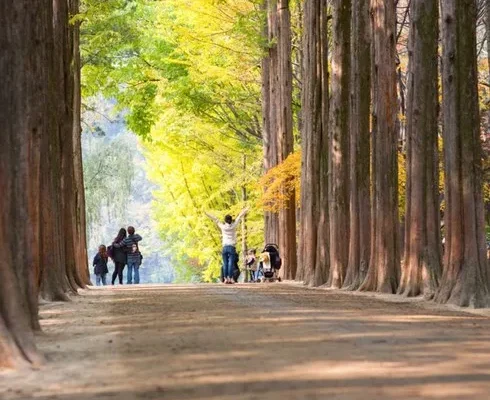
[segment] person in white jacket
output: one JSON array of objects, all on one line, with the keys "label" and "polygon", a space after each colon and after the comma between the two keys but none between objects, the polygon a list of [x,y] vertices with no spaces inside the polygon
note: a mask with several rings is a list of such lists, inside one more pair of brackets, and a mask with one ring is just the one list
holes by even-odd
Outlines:
[{"label": "person in white jacket", "polygon": [[222,267],[223,271],[224,283],[230,284],[234,283],[233,278],[233,272],[236,259],[236,229],[240,220],[247,212],[249,208],[244,208],[234,221],[231,215],[226,215],[223,223],[216,217],[206,212],[206,215],[215,222],[222,232],[222,241],[223,247],[222,251],[223,265]]}]

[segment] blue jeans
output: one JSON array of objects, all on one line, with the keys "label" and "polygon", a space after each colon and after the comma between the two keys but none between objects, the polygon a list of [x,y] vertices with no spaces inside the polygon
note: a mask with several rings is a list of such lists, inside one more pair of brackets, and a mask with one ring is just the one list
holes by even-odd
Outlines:
[{"label": "blue jeans", "polygon": [[262,270],[258,268],[257,269],[255,272],[254,276],[254,280],[258,280],[261,276],[263,276]]},{"label": "blue jeans", "polygon": [[96,277],[96,284],[97,286],[106,285],[106,274],[97,274]]},{"label": "blue jeans", "polygon": [[223,263],[223,277],[226,278],[232,278],[235,264],[236,260],[236,251],[235,246],[228,245],[223,247],[222,253]]},{"label": "blue jeans", "polygon": [[133,270],[134,272],[134,281],[135,285],[140,283],[139,270],[140,264],[136,262],[128,262],[127,282],[127,284],[132,284],[133,278]]}]

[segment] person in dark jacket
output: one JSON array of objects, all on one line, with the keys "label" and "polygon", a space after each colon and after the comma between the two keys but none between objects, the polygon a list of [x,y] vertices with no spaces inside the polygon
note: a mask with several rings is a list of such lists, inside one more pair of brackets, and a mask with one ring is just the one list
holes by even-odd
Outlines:
[{"label": "person in dark jacket", "polygon": [[100,245],[98,252],[94,258],[93,263],[94,269],[94,273],[96,276],[96,285],[98,286],[102,285],[106,285],[106,276],[109,271],[107,265],[108,259],[107,250],[105,245]]},{"label": "person in dark jacket", "polygon": [[129,226],[127,230],[128,236],[119,243],[114,245],[117,248],[122,248],[126,251],[127,259],[128,270],[127,275],[127,284],[133,284],[133,271],[134,273],[134,284],[139,284],[140,280],[139,273],[139,268],[141,264],[142,258],[141,252],[139,250],[139,242],[143,239],[140,235],[135,233],[135,227]]},{"label": "person in dark jacket", "polygon": [[121,228],[117,236],[114,240],[112,244],[112,258],[115,264],[115,268],[112,277],[112,285],[116,284],[115,283],[116,277],[119,279],[119,284],[123,285],[123,272],[124,268],[127,263],[127,256],[124,248],[118,247],[114,245],[119,244],[126,238],[127,234],[125,228]]}]

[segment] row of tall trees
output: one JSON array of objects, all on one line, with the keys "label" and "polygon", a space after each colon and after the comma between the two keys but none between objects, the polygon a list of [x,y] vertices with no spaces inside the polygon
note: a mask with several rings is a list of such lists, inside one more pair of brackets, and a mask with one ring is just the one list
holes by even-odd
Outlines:
[{"label": "row of tall trees", "polygon": [[[291,15],[289,4],[289,0],[266,0],[263,8],[266,14],[266,20],[264,34],[267,45],[267,53],[262,62],[262,83],[264,159],[264,166],[266,170],[284,162],[289,155],[294,151],[293,118],[292,102],[293,98],[293,87]],[[292,279],[296,276],[297,263],[295,194],[291,193],[285,205],[277,214],[266,213],[265,222],[265,242],[278,244],[281,249],[285,267],[281,272],[283,277],[287,279]]]},{"label": "row of tall trees", "polygon": [[69,24],[69,15],[77,14],[78,2],[74,0],[44,0],[37,2],[21,1],[0,4],[0,46],[2,50],[0,61],[0,73],[2,77],[2,87],[0,91],[0,118],[2,122],[0,138],[0,182],[2,193],[0,208],[1,251],[4,259],[0,268],[0,367],[43,363],[43,356],[35,349],[34,332],[40,330],[38,318],[38,299],[55,300],[67,300],[67,293],[76,293],[77,289],[89,283],[85,245],[85,214],[80,139],[80,84],[78,46],[78,25]]},{"label": "row of tall trees", "polygon": [[[409,26],[406,116],[406,141],[403,145],[406,156],[406,186],[403,231],[399,219],[399,187],[398,176],[401,122],[399,116],[401,94],[397,69],[397,41],[400,27],[397,23],[395,4],[392,0],[373,0],[369,3],[355,0],[305,0],[303,9],[302,64],[301,92],[302,104],[300,120],[302,155],[298,277],[309,285],[404,294],[408,296],[424,295],[439,302],[478,307],[488,306],[489,268],[485,252],[485,227],[482,189],[483,179],[481,134],[479,113],[476,27],[479,2],[442,1],[440,16],[438,0],[412,0],[404,17]],[[443,202],[441,206],[439,190],[440,161],[445,176]],[[282,80],[279,72],[277,86],[270,96],[277,96],[287,82]],[[443,160],[439,159],[438,144],[442,136]],[[439,105],[439,73],[442,80],[442,101]],[[438,62],[439,43],[442,43],[442,62]],[[269,112],[265,125],[274,118],[274,112]],[[277,130],[276,140],[280,140],[282,132]],[[441,213],[444,218],[441,241]],[[274,73],[264,68],[264,76]],[[282,39],[276,39],[278,49]]]}]

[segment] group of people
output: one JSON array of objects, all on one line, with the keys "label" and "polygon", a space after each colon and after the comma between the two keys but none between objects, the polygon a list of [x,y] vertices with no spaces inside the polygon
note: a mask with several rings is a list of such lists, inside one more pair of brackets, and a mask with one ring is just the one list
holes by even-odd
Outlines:
[{"label": "group of people", "polygon": [[106,276],[109,273],[108,264],[109,257],[113,260],[115,267],[112,277],[112,285],[114,285],[117,277],[119,281],[119,284],[123,284],[123,271],[126,265],[128,266],[127,275],[127,284],[140,284],[139,270],[143,257],[139,249],[139,242],[143,239],[140,235],[135,233],[135,228],[130,225],[127,229],[121,228],[118,234],[110,246],[100,245],[98,251],[93,260],[94,273],[96,276],[96,285],[98,286],[107,284]]}]

